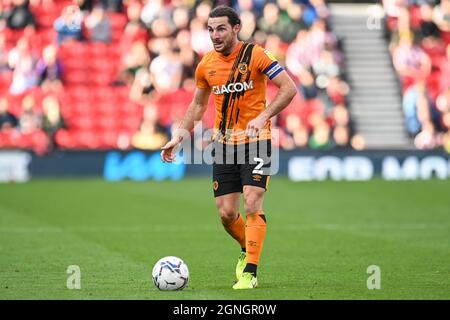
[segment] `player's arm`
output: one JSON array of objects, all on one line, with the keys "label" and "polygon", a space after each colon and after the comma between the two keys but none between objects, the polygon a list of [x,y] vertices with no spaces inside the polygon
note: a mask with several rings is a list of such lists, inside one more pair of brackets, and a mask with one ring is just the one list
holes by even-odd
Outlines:
[{"label": "player's arm", "polygon": [[211,92],[209,88],[201,89],[203,88],[197,88],[195,92],[194,97],[188,108],[186,113],[178,129],[175,130],[171,140],[167,144],[160,149],[162,149],[161,156],[162,161],[167,162],[173,162],[175,157],[174,150],[181,142],[185,133],[192,131],[196,122],[201,120],[207,108],[209,97]]},{"label": "player's arm", "polygon": [[287,73],[287,72],[283,70],[277,76],[272,79],[272,81],[279,89],[274,99],[259,116],[249,122],[247,126],[247,135],[251,137],[257,136],[259,132],[263,129],[267,121],[274,116],[280,113],[283,109],[287,107],[294,97],[297,92],[297,89],[293,81]]}]

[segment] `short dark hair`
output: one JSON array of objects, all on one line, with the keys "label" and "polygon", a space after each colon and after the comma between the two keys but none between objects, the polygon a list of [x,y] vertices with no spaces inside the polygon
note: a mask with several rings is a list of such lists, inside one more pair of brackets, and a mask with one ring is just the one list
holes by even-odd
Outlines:
[{"label": "short dark hair", "polygon": [[224,16],[228,17],[228,22],[232,25],[230,26],[240,25],[241,23],[239,16],[236,11],[232,8],[228,6],[222,5],[215,7],[210,13],[208,18],[224,17]]}]

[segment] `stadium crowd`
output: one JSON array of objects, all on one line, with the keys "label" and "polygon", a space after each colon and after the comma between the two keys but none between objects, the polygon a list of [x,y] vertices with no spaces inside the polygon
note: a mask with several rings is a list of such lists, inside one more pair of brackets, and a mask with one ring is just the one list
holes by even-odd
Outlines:
[{"label": "stadium crowd", "polygon": [[[330,12],[324,0],[284,0],[272,1],[250,0],[225,1],[163,0],[1,0],[0,5],[0,148],[27,148],[41,154],[57,149],[137,149],[156,150],[168,140],[172,128],[179,123],[193,95],[195,69],[202,56],[212,48],[206,24],[212,5],[227,4],[237,9],[242,19],[241,40],[258,43],[269,50],[295,79],[300,93],[280,115],[273,119],[273,124],[280,134],[279,147],[289,150],[299,148],[324,149],[342,147],[361,148],[361,143],[354,143],[351,123],[346,98],[349,93],[349,87],[345,80],[343,59],[338,40],[329,28],[328,21]],[[449,110],[449,91],[439,92],[439,111]],[[214,111],[212,100],[204,120],[205,128],[213,127]],[[268,100],[272,99],[277,90],[269,84]],[[81,9],[81,15],[73,8],[73,3]]]},{"label": "stadium crowd", "polygon": [[407,131],[413,137],[416,148],[421,149],[430,149],[441,147],[450,153],[450,0],[384,0],[383,4],[387,15],[387,28],[390,39],[390,50],[392,54],[393,63],[401,82],[403,97],[403,107]]}]

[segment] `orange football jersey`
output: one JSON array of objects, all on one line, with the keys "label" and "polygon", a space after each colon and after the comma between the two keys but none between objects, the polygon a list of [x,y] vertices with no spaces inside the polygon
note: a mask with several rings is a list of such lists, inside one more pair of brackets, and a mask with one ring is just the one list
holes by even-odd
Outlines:
[{"label": "orange football jersey", "polygon": [[198,65],[195,74],[197,88],[210,88],[214,96],[216,114],[214,127],[215,131],[215,139],[225,143],[246,143],[255,140],[271,139],[270,121],[267,122],[264,129],[257,138],[249,140],[245,133],[248,122],[257,117],[266,107],[266,88],[267,78],[272,79],[283,70],[275,58],[266,50],[258,45],[249,43],[239,42],[238,45],[230,55],[225,56],[215,51],[207,52]]}]

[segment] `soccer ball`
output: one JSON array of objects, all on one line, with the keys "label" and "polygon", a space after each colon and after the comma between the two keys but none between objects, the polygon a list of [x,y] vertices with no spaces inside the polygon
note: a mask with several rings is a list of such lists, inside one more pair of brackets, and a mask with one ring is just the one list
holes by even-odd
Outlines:
[{"label": "soccer ball", "polygon": [[152,273],[152,278],[155,285],[158,289],[165,291],[180,290],[184,289],[187,285],[189,280],[189,271],[187,266],[182,259],[174,256],[169,256],[162,258],[154,265]]}]

